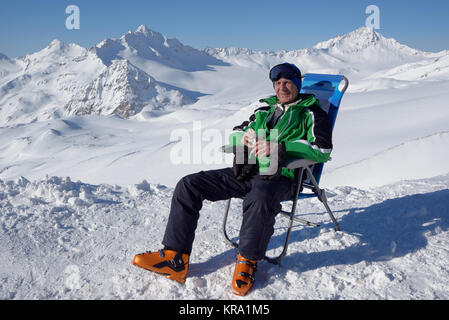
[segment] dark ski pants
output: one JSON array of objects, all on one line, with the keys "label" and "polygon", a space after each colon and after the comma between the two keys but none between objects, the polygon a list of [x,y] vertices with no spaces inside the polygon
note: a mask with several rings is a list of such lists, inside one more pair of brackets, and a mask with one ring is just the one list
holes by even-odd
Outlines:
[{"label": "dark ski pants", "polygon": [[232,198],[243,198],[243,218],[240,230],[239,251],[242,256],[248,259],[257,260],[263,259],[270,239],[274,231],[275,215],[281,211],[281,202],[290,196],[293,180],[283,176],[278,180],[273,181],[261,179],[259,175],[254,176],[249,182],[239,182],[234,176],[232,168],[226,168],[217,170],[203,171],[183,177],[177,184],[173,195],[169,217],[162,243],[167,247],[190,254],[199,217],[199,212],[202,207],[203,200],[216,201]]}]

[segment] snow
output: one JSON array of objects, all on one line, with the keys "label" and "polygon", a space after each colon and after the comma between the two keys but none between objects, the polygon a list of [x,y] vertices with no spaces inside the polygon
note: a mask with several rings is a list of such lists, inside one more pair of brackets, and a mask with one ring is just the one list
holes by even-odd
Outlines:
[{"label": "snow", "polygon": [[[446,265],[449,258],[449,166],[447,160],[449,153],[449,51],[430,53],[409,48],[368,28],[362,28],[305,49],[273,52],[236,48],[209,48],[200,51],[141,25],[135,32],[129,32],[119,39],[106,39],[89,49],[55,40],[39,52],[13,59],[0,54],[0,254],[0,298],[5,299],[308,299],[449,299],[449,272]],[[326,212],[318,199],[301,200],[298,211],[304,218],[320,224],[320,229],[294,225],[288,254],[280,267],[264,262],[259,263],[255,288],[247,297],[239,298],[230,292],[236,250],[227,246],[220,232],[225,203],[206,201],[201,212],[187,282],[182,285],[133,266],[130,262],[136,253],[160,248],[174,187],[181,176],[201,170],[231,166],[232,157],[219,152],[217,148],[226,143],[231,128],[245,120],[258,105],[258,99],[274,93],[267,75],[270,66],[285,61],[296,63],[303,72],[343,73],[349,78],[350,86],[343,99],[334,132],[332,160],[326,165],[321,181],[342,231],[336,233]],[[234,199],[227,230],[232,237],[237,237],[241,216],[241,200]],[[269,248],[269,255],[277,254],[282,244],[286,221],[279,217]]]},{"label": "snow", "polygon": [[[158,247],[165,226],[173,189],[145,182],[127,187],[107,185],[93,185],[73,181],[69,178],[49,177],[31,182],[23,178],[12,181],[0,181],[1,231],[1,250],[0,277],[2,299],[241,299],[232,294],[230,288],[236,250],[227,246],[219,232],[224,203],[205,202],[198,226],[189,274],[185,286],[130,265],[134,254]],[[304,201],[301,206],[306,218],[322,224],[321,228],[294,227],[289,253],[279,267],[264,262],[259,264],[255,289],[246,299],[448,299],[449,278],[446,262],[449,257],[449,221],[446,214],[449,203],[449,175],[433,179],[406,181],[368,191],[349,187],[329,189],[329,201],[344,232],[335,232],[321,204],[315,200]],[[231,236],[236,236],[241,214],[235,199],[228,225]],[[276,231],[270,245],[270,254],[281,245],[282,237],[278,233],[285,230],[286,220],[278,219]]]}]

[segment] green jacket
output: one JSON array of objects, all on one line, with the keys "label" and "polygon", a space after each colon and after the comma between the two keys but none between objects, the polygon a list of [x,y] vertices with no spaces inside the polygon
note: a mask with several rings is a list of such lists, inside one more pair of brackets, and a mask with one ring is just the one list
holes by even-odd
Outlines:
[{"label": "green jacket", "polygon": [[[275,141],[284,144],[287,158],[303,158],[312,160],[316,162],[325,162],[329,160],[332,149],[332,132],[331,123],[325,111],[321,109],[319,101],[312,95],[306,94],[300,94],[299,100],[292,104],[288,108],[272,129],[268,128],[267,124],[273,116],[278,99],[274,96],[260,100],[261,103],[265,103],[266,105],[256,109],[253,115],[246,121],[239,126],[234,127],[235,132],[232,133],[229,138],[230,144],[234,146],[242,145],[241,141],[245,130],[253,129],[257,136],[263,136],[268,141]],[[270,164],[270,156],[262,158],[257,158],[257,162],[260,172],[266,171]],[[294,179],[294,170],[283,167],[281,173],[285,176]]]}]

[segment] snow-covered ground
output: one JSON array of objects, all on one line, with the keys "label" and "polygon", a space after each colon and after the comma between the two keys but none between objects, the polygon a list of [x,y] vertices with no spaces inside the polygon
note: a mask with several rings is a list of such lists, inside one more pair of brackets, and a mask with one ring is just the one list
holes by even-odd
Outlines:
[{"label": "snow-covered ground", "polygon": [[[0,54],[0,275],[0,299],[242,299],[231,294],[231,281],[236,250],[227,246],[220,233],[225,202],[205,203],[201,212],[188,280],[182,285],[132,266],[131,261],[135,253],[159,249],[175,184],[184,175],[201,170],[224,167],[232,164],[232,158],[218,152],[231,128],[247,119],[257,105],[257,100],[274,92],[266,74],[274,64],[286,61],[295,63],[305,72],[343,73],[349,78],[350,86],[343,99],[334,132],[334,151],[320,181],[328,193],[329,202],[343,230],[335,233],[324,209],[317,199],[301,200],[298,211],[307,219],[321,224],[320,229],[295,225],[289,249],[281,267],[260,262],[255,289],[245,299],[449,299],[449,164],[449,51],[430,53],[408,48],[365,27],[310,48],[292,51],[266,52],[235,48],[208,48],[202,52],[142,26],[118,39],[106,39],[90,49],[54,40],[41,51],[13,59]],[[232,237],[238,234],[241,212],[238,199],[233,201],[228,227]],[[279,217],[269,251],[273,255],[281,245],[286,221]]]},{"label": "snow-covered ground", "polygon": [[[1,246],[0,279],[2,299],[241,299],[230,292],[236,249],[228,247],[221,233],[221,221],[225,206],[224,202],[205,202],[198,227],[187,282],[183,285],[130,265],[134,254],[158,248],[165,225],[173,189],[145,182],[127,187],[88,184],[72,181],[68,178],[50,177],[30,182],[23,178],[16,181],[0,181],[1,232],[0,236]],[[449,174],[437,178],[402,182],[368,190],[346,187],[328,189],[329,202],[344,231],[336,232],[321,204],[316,200],[303,201],[300,206],[303,217],[323,225],[319,228],[294,226],[288,255],[283,259],[281,267],[264,262],[259,264],[255,289],[246,299],[449,299],[449,273],[447,263],[449,256]],[[232,238],[237,235],[241,215],[238,200],[234,200],[227,229]],[[279,217],[268,254],[274,255],[284,241],[281,232],[285,231],[286,221]]]}]

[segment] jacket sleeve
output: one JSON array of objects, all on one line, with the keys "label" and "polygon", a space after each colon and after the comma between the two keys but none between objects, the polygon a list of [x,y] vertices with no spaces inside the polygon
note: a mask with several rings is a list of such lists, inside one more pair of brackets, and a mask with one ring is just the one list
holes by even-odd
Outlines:
[{"label": "jacket sleeve", "polygon": [[244,121],[242,124],[234,127],[233,130],[229,136],[229,144],[233,146],[242,146],[243,144],[242,142],[243,136],[246,130],[250,129],[249,128],[248,123],[249,125],[250,121]]},{"label": "jacket sleeve", "polygon": [[256,114],[259,112],[267,112],[271,109],[270,108],[269,106],[262,106],[255,109],[253,114],[249,117],[249,120],[245,121],[241,124],[237,126],[234,127],[233,130],[238,130],[245,131],[249,129],[251,129],[255,130],[256,126],[256,123],[257,119]]},{"label": "jacket sleeve", "polygon": [[324,162],[328,161],[333,147],[332,142],[332,132],[331,123],[326,113],[317,105],[312,105],[306,114],[306,133],[304,136],[294,140],[289,141],[285,141],[285,148],[288,157],[309,159],[318,162]]}]

